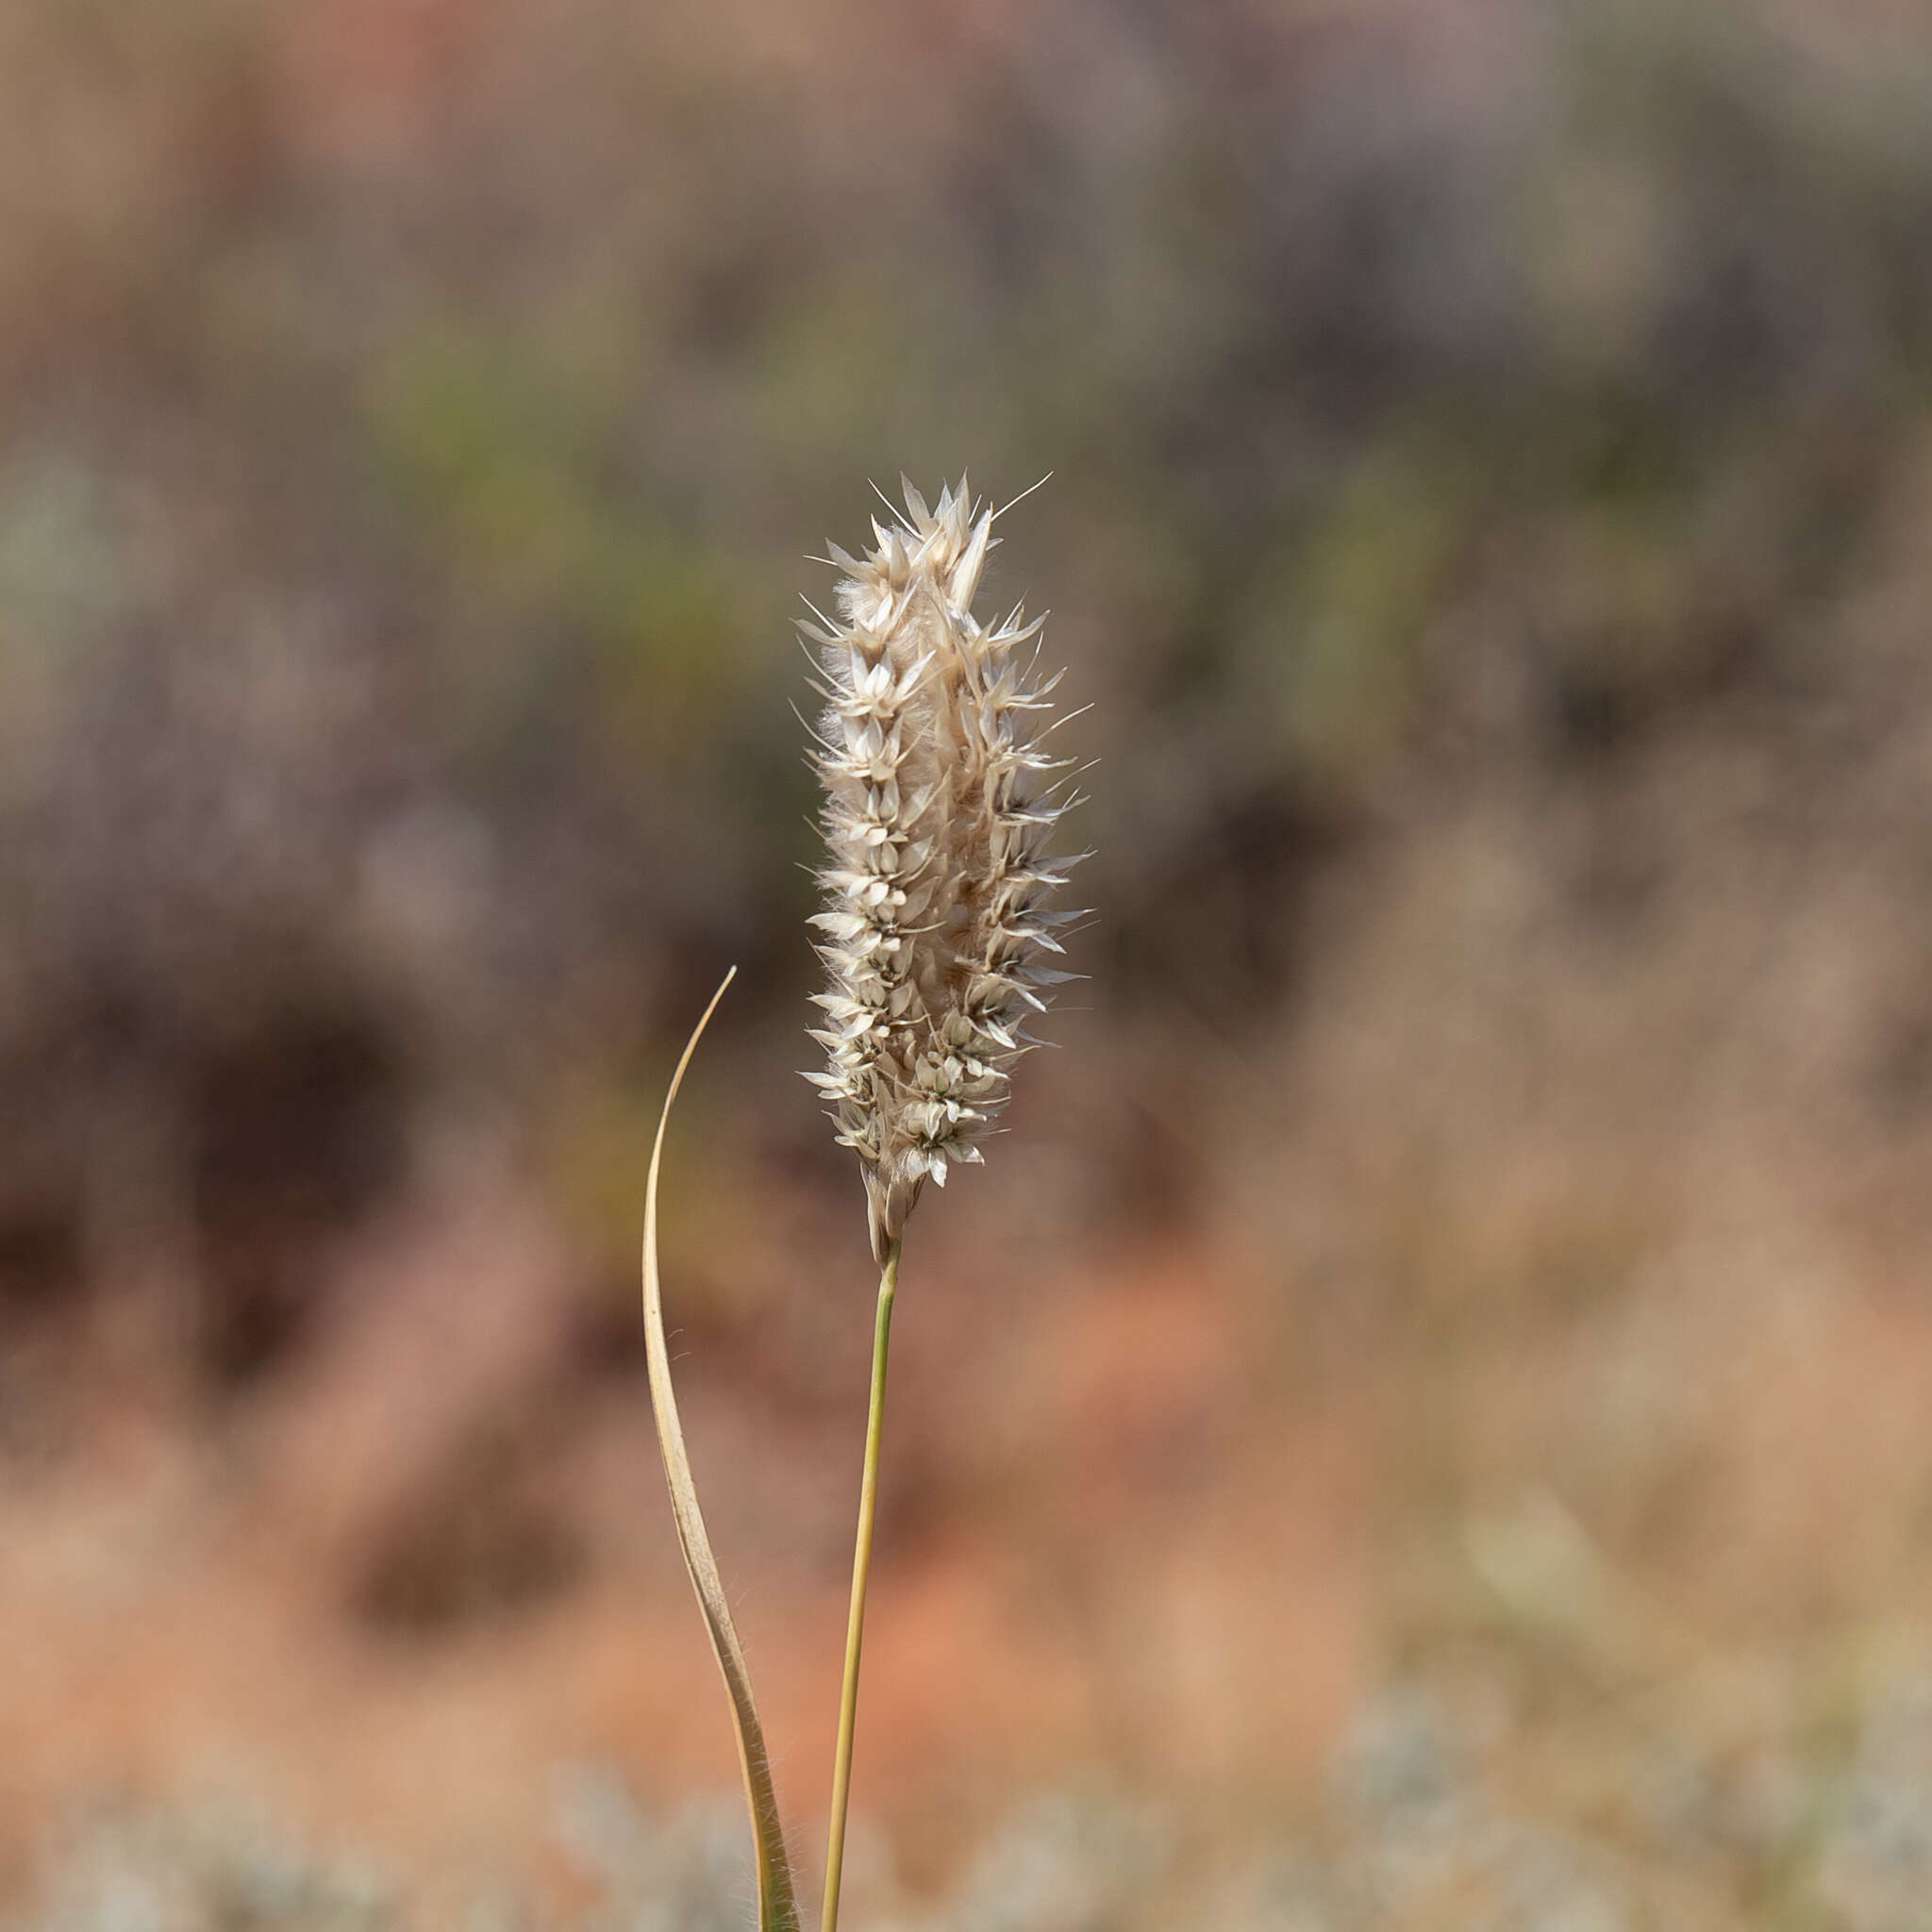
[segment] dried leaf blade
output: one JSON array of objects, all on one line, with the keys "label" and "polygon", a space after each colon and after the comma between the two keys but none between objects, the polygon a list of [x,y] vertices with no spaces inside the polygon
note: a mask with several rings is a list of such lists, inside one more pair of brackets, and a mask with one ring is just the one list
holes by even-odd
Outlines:
[{"label": "dried leaf blade", "polygon": [[754,1838],[760,1932],[798,1932],[799,1920],[766,1745],[753,1695],[742,1645],[736,1631],[697,1498],[673,1387],[664,1324],[658,1252],[658,1201],[662,1153],[671,1112],[696,1046],[737,971],[729,969],[688,1040],[672,1076],[656,1137],[647,1177],[641,1266],[648,1371],[658,1441],[681,1548],[731,1706],[741,1774]]}]

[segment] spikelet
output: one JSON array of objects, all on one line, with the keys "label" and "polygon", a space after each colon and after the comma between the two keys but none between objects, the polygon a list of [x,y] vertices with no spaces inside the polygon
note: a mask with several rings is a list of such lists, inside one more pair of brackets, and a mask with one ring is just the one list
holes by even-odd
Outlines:
[{"label": "spikelet", "polygon": [[1053,774],[1068,764],[1041,748],[1055,676],[1038,675],[1038,621],[1026,624],[1020,609],[987,628],[971,610],[996,514],[974,508],[964,477],[931,508],[902,476],[908,515],[889,528],[874,521],[875,549],[859,560],[832,545],[840,621],[799,626],[819,649],[825,703],[814,762],[824,790],[823,825],[830,858],[819,876],[827,903],[815,919],[830,985],[817,999],[826,1022],[811,1035],[826,1048],[828,1070],[807,1074],[824,1092],[841,1141],[860,1155],[875,1259],[897,1239],[928,1177],[943,1186],[951,1163],[981,1160],[980,1141],[1007,1099],[1011,1067],[1030,1042],[1022,1028],[1065,974],[1049,962],[1063,950],[1054,934],[1075,915],[1045,908],[1069,868],[1043,856],[1050,829],[1069,804]]}]

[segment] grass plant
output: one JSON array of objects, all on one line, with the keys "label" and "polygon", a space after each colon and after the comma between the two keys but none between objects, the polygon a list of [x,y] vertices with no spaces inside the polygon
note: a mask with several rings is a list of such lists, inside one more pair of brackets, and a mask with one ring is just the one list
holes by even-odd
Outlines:
[{"label": "grass plant", "polygon": [[[836,1747],[821,1932],[837,1932],[864,1624],[878,1488],[887,1359],[905,1225],[927,1181],[943,1187],[954,1165],[976,1162],[1008,1094],[1013,1065],[1035,1042],[1025,1028],[1067,974],[1056,963],[1072,913],[1050,907],[1074,860],[1048,858],[1047,841],[1067,808],[1070,762],[1045,748],[1058,675],[1041,672],[1040,625],[1017,607],[998,624],[982,624],[973,608],[1000,512],[974,506],[964,476],[931,505],[903,477],[905,510],[873,525],[874,547],[860,558],[832,545],[829,560],[841,571],[832,618],[816,609],[800,626],[816,654],[823,704],[811,758],[824,789],[824,907],[814,917],[829,984],[817,996],[826,1067],[806,1074],[824,1093],[840,1141],[859,1156],[873,1254],[880,1268],[859,1507]],[[681,1545],[728,1693],[756,1848],[760,1932],[791,1932],[800,1922],[761,1727],[691,1479],[669,1374],[656,1243],[658,1176],[669,1112],[696,1043],[732,975],[727,974],[679,1059],[664,1105],[647,1182],[642,1265],[649,1366],[660,1443]]]}]

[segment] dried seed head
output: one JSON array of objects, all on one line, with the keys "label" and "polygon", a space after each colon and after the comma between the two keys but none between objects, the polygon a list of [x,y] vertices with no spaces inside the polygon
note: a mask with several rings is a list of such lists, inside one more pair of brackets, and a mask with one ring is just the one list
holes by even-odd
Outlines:
[{"label": "dried seed head", "polygon": [[898,1236],[928,1176],[943,1186],[951,1163],[981,1160],[978,1143],[1006,1100],[1012,1064],[1030,1043],[1022,1028],[1065,974],[1049,964],[1062,951],[1055,933],[1075,915],[1046,909],[1069,865],[1044,857],[1047,835],[1068,803],[1054,774],[1068,765],[1042,748],[1055,676],[1038,675],[1038,628],[1017,610],[997,627],[983,626],[971,611],[995,514],[973,508],[964,476],[931,507],[903,479],[908,515],[889,528],[874,522],[875,547],[861,560],[834,546],[839,620],[799,626],[819,649],[825,703],[814,761],[824,789],[825,908],[815,916],[830,985],[818,998],[825,1023],[811,1035],[826,1048],[828,1070],[807,1074],[824,1092],[841,1141],[860,1155],[875,1257]]}]

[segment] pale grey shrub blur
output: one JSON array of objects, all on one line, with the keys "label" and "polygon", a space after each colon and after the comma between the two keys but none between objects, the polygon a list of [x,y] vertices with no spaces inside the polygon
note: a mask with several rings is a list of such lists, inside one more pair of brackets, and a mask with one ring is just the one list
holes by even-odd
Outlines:
[{"label": "pale grey shrub blur", "polygon": [[[1336,1760],[1324,1799],[1301,1827],[1192,1848],[1157,1804],[1095,1788],[1035,1794],[1016,1803],[940,1900],[909,1897],[884,1858],[858,1847],[855,1923],[872,1932],[1149,1932],[1180,1922],[1225,1932],[1617,1932],[1665,1922],[1714,1932],[1819,1922],[1852,1932],[1910,1932],[1932,1883],[1932,1679],[1907,1674],[1860,1715],[1843,1740],[1825,1748],[1792,1735],[1738,1757],[1672,1726],[1633,1726],[1605,1757],[1603,1785],[1615,1798],[1592,1826],[1579,1825],[1563,1795],[1540,1792],[1533,1727],[1474,1716],[1419,1685],[1396,1685],[1362,1711]],[[40,1907],[8,1924],[9,1932],[202,1932],[211,1926],[304,1932],[380,1932],[436,1922],[497,1932],[546,1922],[488,1870],[443,1879],[432,1904],[422,1882],[351,1855],[321,1856],[291,1843],[271,1820],[231,1803],[164,1810],[108,1809],[77,1824],[52,1860]],[[729,1932],[746,1923],[751,1874],[737,1819],[724,1799],[648,1816],[613,1772],[577,1765],[558,1772],[551,1832],[593,1898],[567,1932]]]}]

